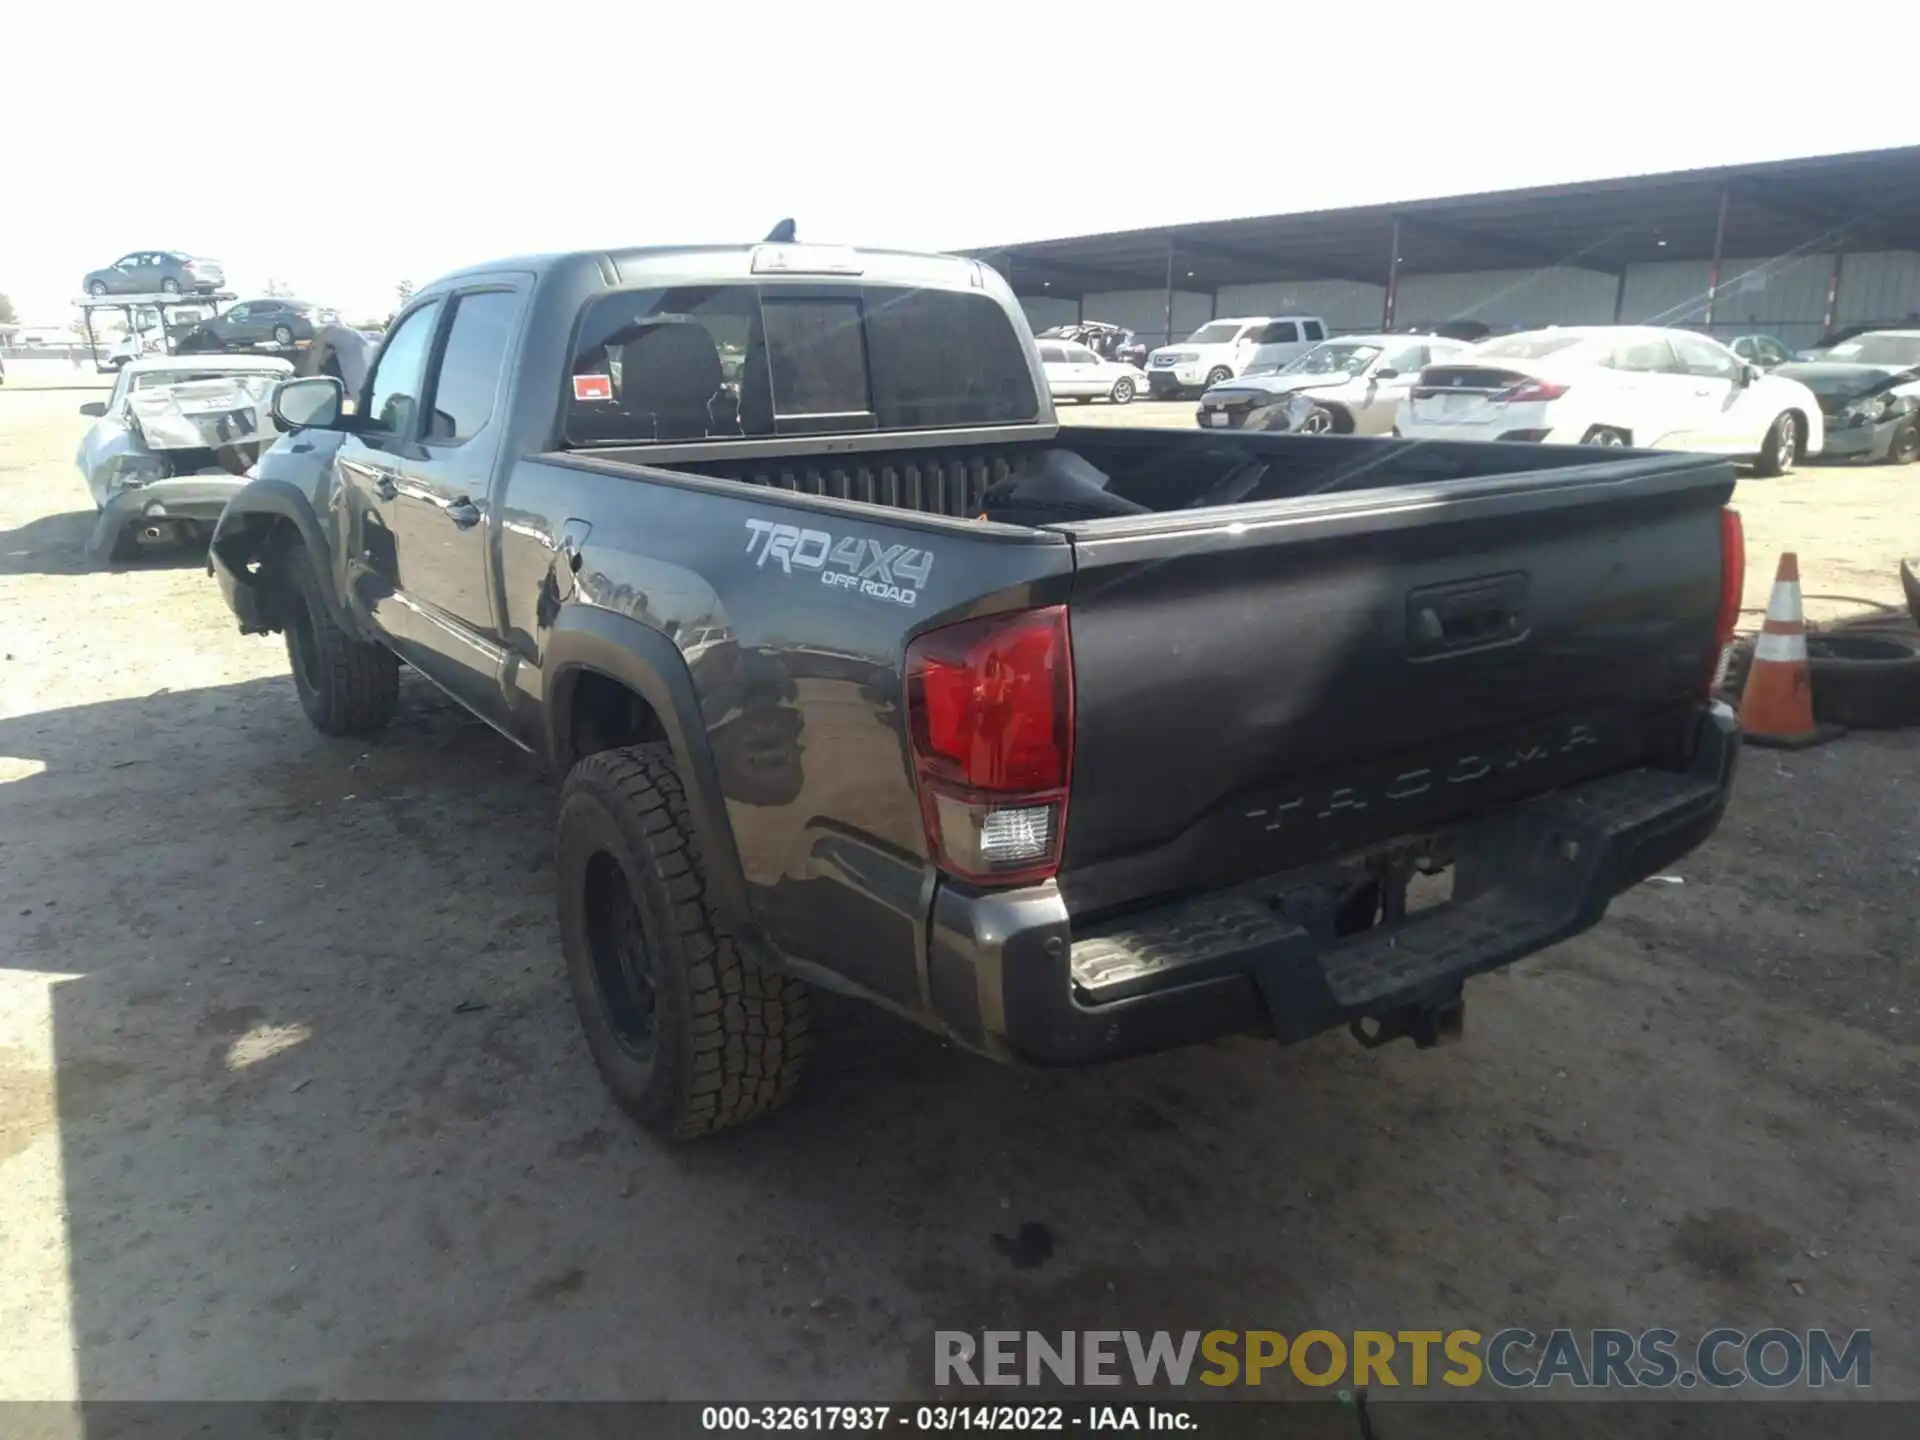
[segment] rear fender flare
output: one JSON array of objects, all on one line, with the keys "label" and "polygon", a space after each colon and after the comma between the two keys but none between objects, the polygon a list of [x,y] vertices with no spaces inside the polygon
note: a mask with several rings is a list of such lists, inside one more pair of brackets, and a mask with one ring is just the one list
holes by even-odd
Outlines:
[{"label": "rear fender flare", "polygon": [[287,481],[255,478],[232,497],[221,514],[210,545],[233,575],[242,577],[246,564],[261,557],[264,537],[275,527],[260,524],[262,520],[287,522],[294,528],[315,564],[315,572],[328,578],[323,592],[334,622],[350,634],[364,637],[369,631],[352,616],[343,598],[337,553],[305,493]]},{"label": "rear fender flare", "polygon": [[577,604],[563,608],[547,638],[543,667],[547,757],[555,773],[564,775],[576,759],[571,750],[573,690],[582,673],[596,673],[626,686],[645,700],[657,718],[672,751],[702,851],[710,894],[717,909],[740,934],[753,924],[745,879],[697,691],[684,655],[667,635],[637,620],[595,607]]}]

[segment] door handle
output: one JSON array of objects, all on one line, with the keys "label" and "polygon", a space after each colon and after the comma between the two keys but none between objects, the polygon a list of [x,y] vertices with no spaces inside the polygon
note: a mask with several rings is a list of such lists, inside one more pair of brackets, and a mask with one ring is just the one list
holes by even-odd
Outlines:
[{"label": "door handle", "polygon": [[468,528],[478,523],[482,517],[482,512],[471,500],[461,496],[458,500],[441,502],[444,513],[456,526],[463,529]]},{"label": "door handle", "polygon": [[396,477],[392,472],[381,471],[376,473],[373,485],[374,494],[382,501],[393,501],[398,497],[399,489]]}]

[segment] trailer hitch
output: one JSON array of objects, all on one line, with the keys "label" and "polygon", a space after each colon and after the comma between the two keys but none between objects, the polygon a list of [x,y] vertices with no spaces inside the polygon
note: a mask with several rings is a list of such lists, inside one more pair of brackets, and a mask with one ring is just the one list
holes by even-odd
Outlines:
[{"label": "trailer hitch", "polygon": [[1375,1016],[1366,1016],[1348,1022],[1350,1033],[1364,1048],[1373,1049],[1402,1038],[1411,1038],[1418,1050],[1461,1039],[1464,1031],[1464,996],[1457,992],[1443,1000],[1423,1002],[1398,1008]]}]

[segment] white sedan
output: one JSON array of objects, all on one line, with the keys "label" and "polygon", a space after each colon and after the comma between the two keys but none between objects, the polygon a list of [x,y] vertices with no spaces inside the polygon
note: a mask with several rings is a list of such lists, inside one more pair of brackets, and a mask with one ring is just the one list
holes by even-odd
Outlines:
[{"label": "white sedan", "polygon": [[1761,372],[1718,342],[1688,331],[1649,327],[1561,327],[1499,337],[1443,364],[1427,367],[1401,406],[1395,428],[1408,438],[1534,441],[1710,452],[1752,462],[1760,475],[1776,475],[1824,447],[1823,419],[1817,396],[1797,381]]},{"label": "white sedan", "polygon": [[1039,349],[1051,396],[1056,400],[1072,398],[1084,402],[1106,397],[1116,404],[1126,404],[1147,387],[1147,375],[1137,367],[1104,358],[1086,346],[1066,341],[1039,341]]}]

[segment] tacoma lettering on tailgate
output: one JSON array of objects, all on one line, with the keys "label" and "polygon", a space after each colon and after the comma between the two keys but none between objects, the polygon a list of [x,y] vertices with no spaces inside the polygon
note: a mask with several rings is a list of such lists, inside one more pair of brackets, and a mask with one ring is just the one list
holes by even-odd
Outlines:
[{"label": "tacoma lettering on tailgate", "polygon": [[818,573],[822,584],[911,608],[930,575],[934,557],[926,550],[854,535],[836,537],[827,531],[762,520],[747,520],[747,553],[756,557],[756,568],[764,568],[770,561],[790,576],[796,569]]}]

